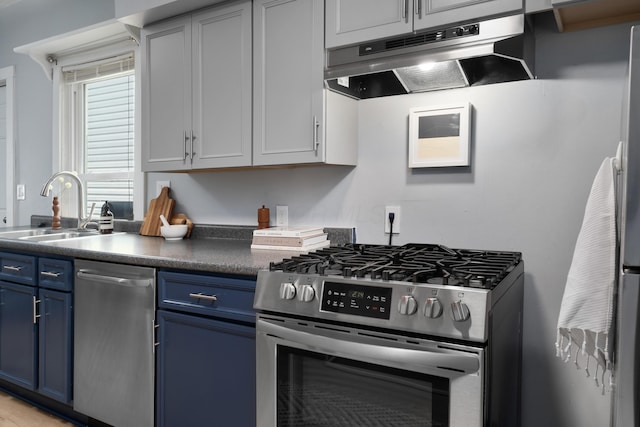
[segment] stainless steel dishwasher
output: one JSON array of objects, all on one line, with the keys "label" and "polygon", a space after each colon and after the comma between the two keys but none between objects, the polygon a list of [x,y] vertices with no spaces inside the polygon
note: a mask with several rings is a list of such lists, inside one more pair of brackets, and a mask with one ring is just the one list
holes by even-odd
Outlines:
[{"label": "stainless steel dishwasher", "polygon": [[154,336],[155,314],[155,270],[150,268],[81,260],[75,260],[74,318],[74,409],[90,417],[117,427],[152,427],[154,423]]}]

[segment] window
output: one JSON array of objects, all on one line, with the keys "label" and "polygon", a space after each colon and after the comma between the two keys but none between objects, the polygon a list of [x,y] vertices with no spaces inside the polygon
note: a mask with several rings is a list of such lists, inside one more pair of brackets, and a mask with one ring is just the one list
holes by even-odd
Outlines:
[{"label": "window", "polygon": [[135,71],[133,53],[119,56],[77,65],[61,66],[62,122],[61,161],[63,169],[76,171],[85,185],[86,215],[90,212],[91,207],[95,202],[94,219],[99,213],[99,208],[108,200],[117,219],[133,219],[134,182],[135,164],[134,154],[135,138]]},{"label": "window", "polygon": [[80,168],[80,177],[85,182],[87,202],[90,207],[94,202],[99,207],[105,200],[109,201],[117,218],[133,219],[132,204],[133,200],[134,134],[135,76],[130,72],[124,74],[82,84],[82,89],[78,92],[83,95],[84,106],[83,147],[84,154]]}]

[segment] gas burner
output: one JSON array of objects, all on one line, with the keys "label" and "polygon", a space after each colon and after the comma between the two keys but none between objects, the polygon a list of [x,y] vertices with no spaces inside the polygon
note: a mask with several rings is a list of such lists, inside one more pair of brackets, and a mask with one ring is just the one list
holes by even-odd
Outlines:
[{"label": "gas burner", "polygon": [[306,274],[317,274],[323,276],[340,276],[346,278],[452,285],[490,289],[494,287],[520,262],[521,253],[460,249],[452,249],[441,245],[429,244],[409,244],[398,246],[347,244],[347,245],[324,248],[314,252],[293,257],[270,265],[270,271],[277,271]]}]

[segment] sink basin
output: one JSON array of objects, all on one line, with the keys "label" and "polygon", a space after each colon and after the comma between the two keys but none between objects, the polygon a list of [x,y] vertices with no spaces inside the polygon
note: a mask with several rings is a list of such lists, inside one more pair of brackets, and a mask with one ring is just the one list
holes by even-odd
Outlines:
[{"label": "sink basin", "polygon": [[50,233],[30,235],[19,237],[20,240],[39,241],[47,241],[67,239],[81,237],[94,236],[99,235],[98,233],[78,232],[63,232],[61,233]]},{"label": "sink basin", "polygon": [[58,233],[58,231],[49,230],[45,229],[26,229],[28,230],[4,231],[0,231],[0,239],[19,239],[25,237],[38,236],[53,233]]},{"label": "sink basin", "polygon": [[24,240],[38,242],[48,242],[69,239],[75,239],[96,236],[103,236],[96,230],[83,230],[73,229],[61,230],[39,229],[26,229],[24,230],[0,231],[0,239],[19,240]]}]

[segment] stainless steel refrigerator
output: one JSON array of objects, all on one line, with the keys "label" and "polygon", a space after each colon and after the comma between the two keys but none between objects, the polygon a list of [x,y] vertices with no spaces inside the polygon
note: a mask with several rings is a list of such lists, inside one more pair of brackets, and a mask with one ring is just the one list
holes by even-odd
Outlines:
[{"label": "stainless steel refrigerator", "polygon": [[617,316],[616,321],[617,325],[615,364],[615,387],[613,393],[613,408],[612,415],[614,427],[640,427],[639,409],[640,385],[639,377],[640,373],[640,196],[640,26],[634,26],[631,31],[630,55],[627,86],[622,117],[622,171],[618,188],[620,204],[619,215],[620,244]]}]

